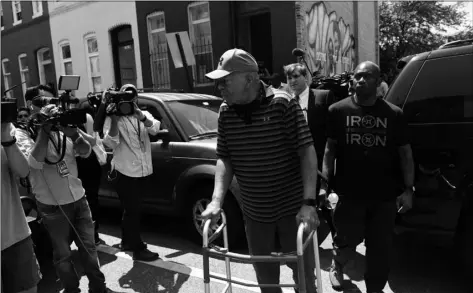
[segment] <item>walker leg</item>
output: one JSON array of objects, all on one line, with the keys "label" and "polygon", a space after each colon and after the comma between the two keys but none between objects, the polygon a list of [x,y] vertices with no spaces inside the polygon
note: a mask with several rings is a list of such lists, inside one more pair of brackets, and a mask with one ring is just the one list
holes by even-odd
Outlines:
[{"label": "walker leg", "polygon": [[323,293],[322,277],[320,265],[320,260],[319,249],[317,232],[316,230],[313,235],[313,240],[314,252],[316,269],[317,283],[317,289],[318,293]]},{"label": "walker leg", "polygon": [[[231,280],[231,273],[230,258],[226,257],[225,256],[226,273],[227,279],[230,280]],[[229,252],[228,236],[227,231],[227,227],[225,224],[223,232],[224,242],[224,246]],[[227,281],[228,287],[226,291],[228,293],[232,293],[232,284],[229,280],[228,283]],[[226,223],[226,218],[224,218],[224,223]],[[222,212],[222,217],[226,217],[225,216]]]}]

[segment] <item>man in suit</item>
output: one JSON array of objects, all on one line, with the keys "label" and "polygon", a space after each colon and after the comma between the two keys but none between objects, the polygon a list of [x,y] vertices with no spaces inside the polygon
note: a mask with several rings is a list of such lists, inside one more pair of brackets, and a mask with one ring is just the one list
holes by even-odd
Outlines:
[{"label": "man in suit", "polygon": [[[330,90],[326,90],[310,89],[308,82],[308,71],[306,67],[299,63],[295,63],[284,66],[284,70],[289,88],[293,96],[299,103],[303,111],[312,135],[317,156],[318,164],[318,169],[321,170],[324,153],[327,136],[326,130],[328,126],[327,121],[328,110],[329,106],[336,102],[336,98]],[[319,204],[322,209],[322,214],[326,220],[333,236],[335,229],[332,223],[332,216],[330,211]],[[328,233],[325,229],[321,229],[319,237],[325,238]],[[318,195],[320,187],[320,182],[318,182],[316,192]]]},{"label": "man in suit", "polygon": [[293,97],[297,99],[302,108],[311,131],[318,160],[319,170],[321,170],[321,165],[320,161],[323,161],[326,140],[327,116],[329,106],[336,101],[335,97],[330,90],[324,90],[310,89],[307,79],[308,70],[305,66],[299,63],[295,63],[284,66],[284,71]]}]

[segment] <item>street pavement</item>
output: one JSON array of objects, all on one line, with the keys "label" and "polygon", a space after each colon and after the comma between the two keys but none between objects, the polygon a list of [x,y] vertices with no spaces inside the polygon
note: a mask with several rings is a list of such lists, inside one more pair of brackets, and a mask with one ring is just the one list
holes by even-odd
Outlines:
[{"label": "street pavement", "polygon": [[[117,292],[132,293],[176,292],[185,293],[204,292],[203,277],[203,264],[200,246],[187,240],[184,225],[175,219],[155,216],[146,216],[143,220],[143,238],[148,244],[149,250],[160,253],[161,259],[150,263],[132,261],[131,253],[123,252],[113,246],[120,243],[120,216],[119,211],[106,208],[103,212],[106,218],[102,222],[100,230],[102,239],[107,243],[98,247],[100,262],[109,287]],[[389,282],[383,292],[388,293],[468,293],[466,282],[455,263],[454,252],[445,236],[421,235],[411,232],[405,232],[395,236],[396,251],[393,257],[393,268]],[[355,261],[349,264],[345,272],[345,292],[366,292],[363,277],[365,248],[362,243],[357,249],[357,253],[354,257]],[[329,235],[326,239],[321,239],[320,251],[322,272],[323,292],[331,293],[335,291],[331,287],[328,276],[331,254],[331,239]],[[62,288],[56,277],[51,263],[47,262],[42,264],[43,279],[39,286],[39,293],[59,292]],[[252,265],[232,262],[231,278],[242,282],[256,284],[256,278]],[[82,292],[88,292],[88,281],[80,265],[77,250],[73,243],[75,263],[81,276],[80,285]],[[210,259],[210,272],[221,276],[225,276],[225,265],[223,260]],[[281,283],[292,283],[292,273],[287,266],[281,265]],[[211,279],[211,292],[222,292],[225,286],[224,281]],[[233,293],[260,292],[258,288],[252,288],[233,284]],[[246,249],[239,248],[231,251],[242,253],[248,253]],[[285,288],[283,292],[294,292],[293,289]]]}]

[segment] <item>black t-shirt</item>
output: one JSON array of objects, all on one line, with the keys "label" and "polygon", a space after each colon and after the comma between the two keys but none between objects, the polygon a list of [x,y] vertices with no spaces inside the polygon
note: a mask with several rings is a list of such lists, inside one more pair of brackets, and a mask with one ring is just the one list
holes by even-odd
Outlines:
[{"label": "black t-shirt", "polygon": [[349,97],[334,104],[329,108],[328,121],[328,137],[337,141],[334,186],[335,190],[341,195],[350,196],[355,196],[360,199],[378,200],[384,200],[400,195],[399,191],[403,184],[402,175],[400,166],[399,147],[408,144],[408,135],[407,124],[400,108],[382,99],[378,99],[373,106],[362,106],[356,103],[353,97]]}]

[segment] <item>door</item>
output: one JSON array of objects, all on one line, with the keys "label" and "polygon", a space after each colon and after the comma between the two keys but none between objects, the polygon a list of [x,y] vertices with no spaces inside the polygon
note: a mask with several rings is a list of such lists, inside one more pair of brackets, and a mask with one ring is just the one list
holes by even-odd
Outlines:
[{"label": "door", "polygon": [[[471,108],[473,91],[471,85],[473,78],[473,55],[461,55],[427,60],[423,66],[413,85],[403,109],[410,127],[414,159],[418,165],[416,177],[416,199],[417,211],[424,217],[418,218],[420,226],[425,225],[435,229],[451,230],[455,229],[462,201],[456,195],[455,190],[448,185],[447,181],[457,187],[465,173],[471,166],[473,141],[473,137],[470,133],[472,124],[472,114],[467,110]],[[439,168],[447,182],[442,177],[430,173]],[[411,213],[411,214],[414,218],[416,213]]]},{"label": "door", "polygon": [[272,48],[271,21],[271,14],[268,12],[249,16],[250,27],[251,53],[259,63],[271,73],[273,72],[272,63],[273,63]]},{"label": "door", "polygon": [[122,85],[130,83],[136,86],[136,68],[134,48],[134,41],[132,37],[131,25],[126,25],[114,29],[111,33],[114,67],[115,79],[115,83],[117,87],[121,87]]},{"label": "door", "polygon": [[150,135],[153,169],[153,173],[147,183],[148,185],[143,200],[151,204],[158,205],[160,204],[171,205],[174,188],[175,177],[179,175],[175,168],[174,159],[172,151],[173,150],[173,146],[178,140],[176,131],[172,125],[167,114],[158,102],[151,100],[140,98],[139,101],[139,105],[140,109],[147,111],[156,119],[161,121],[161,130],[165,129],[169,131],[170,142],[165,142]]}]

